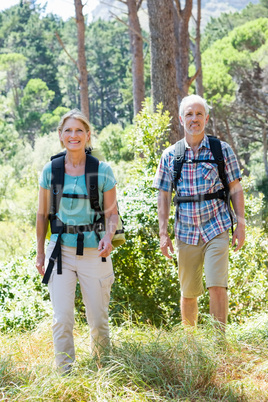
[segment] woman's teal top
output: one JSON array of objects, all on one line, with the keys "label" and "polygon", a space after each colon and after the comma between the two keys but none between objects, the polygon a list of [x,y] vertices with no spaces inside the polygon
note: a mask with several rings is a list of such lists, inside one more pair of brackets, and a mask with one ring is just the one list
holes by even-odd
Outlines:
[{"label": "woman's teal top", "polygon": [[[94,212],[91,208],[89,199],[75,199],[62,197],[57,215],[62,222],[69,225],[78,225],[93,224]],[[117,184],[111,168],[106,162],[100,161],[99,164],[98,179],[99,201],[101,206],[103,203],[103,193],[112,189]],[[85,175],[77,176],[71,176],[65,173],[64,180],[64,184],[63,193],[68,194],[87,194],[85,179]],[[39,183],[42,188],[50,190],[51,184],[51,162],[48,162],[45,166],[40,176]],[[93,230],[92,232],[84,232],[84,247],[94,248],[98,247],[98,241]],[[62,244],[72,247],[76,247],[77,243],[77,234],[66,234],[65,232],[62,236]],[[56,241],[58,234],[52,234],[49,241]],[[106,232],[100,232],[100,236],[103,237]]]}]

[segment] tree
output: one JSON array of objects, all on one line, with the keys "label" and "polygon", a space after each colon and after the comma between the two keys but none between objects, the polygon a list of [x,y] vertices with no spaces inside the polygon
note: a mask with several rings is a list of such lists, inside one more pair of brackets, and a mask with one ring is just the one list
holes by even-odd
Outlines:
[{"label": "tree", "polygon": [[24,2],[22,4],[11,7],[0,14],[4,17],[0,19],[0,41],[1,53],[16,53],[25,56],[26,62],[27,74],[23,83],[24,86],[29,79],[39,78],[46,82],[49,89],[55,91],[55,97],[50,105],[51,110],[56,107],[61,103],[61,96],[56,75],[60,47],[54,35],[55,30],[60,29],[62,22],[60,18],[51,14],[41,18],[41,13],[45,10],[33,2]]},{"label": "tree", "polygon": [[131,121],[133,114],[133,103],[132,98],[128,101],[124,103],[123,94],[123,90],[125,87],[125,79],[130,62],[129,39],[126,29],[120,22],[114,21],[105,21],[99,20],[89,25],[87,32],[87,42],[88,46],[87,59],[89,74],[90,99],[91,121],[97,129],[101,129],[111,123],[116,125],[119,121],[123,125]]},{"label": "tree", "polygon": [[248,22],[262,17],[268,17],[268,0],[261,0],[260,3],[256,4],[249,3],[241,12],[222,13],[218,18],[212,17],[205,27],[202,37],[202,51],[204,51],[216,41],[216,40],[224,38],[231,31],[235,28]]},{"label": "tree", "polygon": [[[132,121],[133,115],[133,98],[128,96],[127,99],[122,95],[127,85],[130,94],[132,87],[130,83],[126,83],[125,79],[128,74],[129,64],[130,64],[129,39],[126,28],[120,23],[116,21],[107,21],[99,20],[90,24],[86,28],[86,51],[88,74],[90,121],[97,130],[101,130],[110,123],[115,124],[119,122],[124,125]],[[79,107],[79,93],[77,71],[77,53],[76,26],[74,20],[70,19],[65,24],[62,30],[60,39],[63,50],[58,57],[59,61],[57,76],[63,98],[63,105],[69,108]]]},{"label": "tree", "polygon": [[174,13],[174,19],[175,39],[176,41],[175,46],[176,52],[175,56],[176,60],[176,71],[177,81],[179,92],[179,103],[184,96],[188,95],[188,91],[191,84],[193,80],[188,77],[189,65],[189,51],[190,47],[189,30],[189,22],[192,12],[192,0],[186,0],[185,3],[184,9],[181,8],[181,3],[179,0],[175,0]]},{"label": "tree", "polygon": [[196,77],[195,82],[196,93],[202,97],[203,97],[204,90],[203,85],[203,78],[201,60],[201,50],[200,46],[201,38],[201,34],[200,30],[201,24],[201,0],[197,0],[197,17],[195,22],[196,24],[196,35],[194,45],[192,41],[191,40],[192,47],[192,51],[194,58],[195,66],[196,70],[198,73]]},{"label": "tree", "polygon": [[133,91],[134,113],[134,117],[142,108],[142,103],[145,97],[144,69],[143,50],[143,41],[141,28],[138,16],[138,11],[142,3],[142,0],[128,0],[126,1],[128,8],[128,16],[129,30],[130,42],[132,58],[132,73]]},{"label": "tree", "polygon": [[19,108],[20,112],[20,119],[15,121],[15,126],[22,137],[26,135],[32,144],[33,145],[37,134],[40,134],[42,124],[41,119],[43,114],[48,111],[50,102],[54,99],[54,92],[48,89],[47,84],[40,79],[31,79],[27,84],[23,92],[23,96],[21,100]]},{"label": "tree", "polygon": [[173,0],[147,0],[148,7],[150,34],[151,56],[151,78],[153,102],[155,111],[160,103],[164,105],[164,110],[168,110],[172,117],[170,134],[169,139],[171,143],[175,143],[180,138],[178,112],[178,88],[176,78],[175,55],[175,39],[173,18],[174,12]]},{"label": "tree", "polygon": [[18,111],[21,95],[22,97],[22,89],[21,91],[23,81],[26,79],[27,73],[26,62],[26,58],[22,54],[14,53],[10,53],[6,54],[0,54],[0,71],[2,74],[0,89],[7,97],[10,92],[12,95],[12,100],[11,113],[14,120],[17,116]]},{"label": "tree", "polygon": [[78,50],[78,58],[79,80],[80,96],[81,110],[84,115],[89,119],[89,111],[88,88],[88,79],[86,58],[85,51],[85,26],[83,12],[83,7],[81,0],[75,0],[75,7],[77,28]]},{"label": "tree", "polygon": [[225,136],[228,142],[233,143],[233,148],[237,152],[240,165],[247,174],[250,158],[258,151],[263,153],[264,172],[267,176],[268,169],[267,154],[267,85],[265,79],[265,71],[267,71],[268,27],[268,18],[261,18],[247,23],[234,29],[227,37],[217,41],[203,53],[203,64],[204,82],[206,97],[214,106],[214,134],[216,126],[217,134]]},{"label": "tree", "polygon": [[[189,23],[192,12],[192,0],[186,0],[184,8],[182,9],[180,0],[175,0],[174,11],[175,46],[176,52],[176,70],[178,89],[178,100],[180,104],[183,97],[187,96],[191,84],[201,72],[200,38],[200,21],[202,15],[198,15],[199,21],[197,19],[197,30],[195,51],[196,61],[198,68],[193,76],[189,76],[190,41],[189,28]],[[199,14],[201,11],[201,3],[199,6]],[[182,128],[181,130],[181,135],[183,135]]]}]

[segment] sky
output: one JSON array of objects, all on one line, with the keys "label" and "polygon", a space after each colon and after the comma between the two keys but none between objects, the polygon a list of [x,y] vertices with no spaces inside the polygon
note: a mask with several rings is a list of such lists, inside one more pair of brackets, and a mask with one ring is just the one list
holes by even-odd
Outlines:
[{"label": "sky", "polygon": [[[74,0],[37,0],[37,4],[44,6],[47,2],[46,12],[56,14],[60,16],[64,21],[71,17],[74,17],[75,13]],[[87,3],[83,9],[83,14],[86,15],[88,14],[88,20],[90,21],[92,18],[91,13],[94,8],[99,4],[99,0],[84,0],[83,3]],[[0,0],[0,11],[11,7],[12,6],[20,3],[20,0]]]}]

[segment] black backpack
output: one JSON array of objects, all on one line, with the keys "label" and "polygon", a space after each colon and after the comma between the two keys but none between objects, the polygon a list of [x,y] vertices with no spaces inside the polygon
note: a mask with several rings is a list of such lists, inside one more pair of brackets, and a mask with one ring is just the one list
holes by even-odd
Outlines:
[{"label": "black backpack", "polygon": [[[61,234],[66,233],[77,234],[77,242],[76,255],[83,255],[84,243],[84,232],[94,231],[98,241],[100,241],[100,232],[105,230],[105,221],[104,212],[99,203],[98,182],[98,174],[99,160],[91,155],[91,150],[86,148],[86,154],[85,177],[86,181],[87,195],[81,194],[63,194],[65,167],[65,159],[66,151],[60,153],[51,157],[52,164],[51,169],[51,204],[49,218],[51,230],[51,234],[58,234],[58,236],[56,244],[49,259],[49,263],[42,281],[42,283],[47,284],[54,266],[55,260],[58,259],[57,270],[57,274],[62,274],[61,249]],[[56,215],[59,209],[60,201],[62,197],[80,199],[89,199],[91,207],[94,212],[94,217],[93,224],[81,225],[66,225]],[[119,217],[120,224],[115,233],[116,236],[120,235],[123,236],[124,232],[123,222],[120,216]],[[119,245],[123,244],[125,240],[121,240]],[[106,261],[106,259],[102,257],[102,261]]]},{"label": "black backpack", "polygon": [[[187,160],[185,158],[185,140],[183,139],[179,141],[175,144],[174,167],[173,186],[176,194],[174,198],[174,206],[179,207],[179,203],[190,202],[200,202],[205,200],[220,199],[224,200],[226,202],[230,216],[232,224],[232,234],[233,232],[233,218],[232,211],[230,203],[230,191],[225,172],[225,164],[220,140],[216,137],[212,136],[208,136],[209,141],[210,149],[213,155],[214,159],[209,159],[203,160],[199,159]],[[211,194],[198,194],[194,196],[179,196],[177,193],[177,183],[180,178],[182,169],[184,163],[199,163],[201,162],[211,163],[217,165],[220,179],[223,185],[223,189]],[[178,213],[178,208],[177,209],[177,215]]]}]

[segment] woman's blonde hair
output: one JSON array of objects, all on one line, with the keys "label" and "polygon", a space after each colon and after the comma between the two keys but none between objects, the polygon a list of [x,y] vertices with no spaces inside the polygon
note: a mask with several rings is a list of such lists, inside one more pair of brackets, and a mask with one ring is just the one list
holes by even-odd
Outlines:
[{"label": "woman's blonde hair", "polygon": [[[63,115],[58,125],[58,131],[62,133],[62,129],[65,123],[69,118],[73,118],[79,120],[84,126],[86,130],[87,131],[91,131],[90,126],[90,124],[87,118],[86,117],[79,109],[76,108],[71,110],[70,111]],[[86,143],[86,148],[92,148],[91,138],[89,138],[89,139]],[[62,141],[60,141],[62,148],[64,148],[64,145]]]}]

